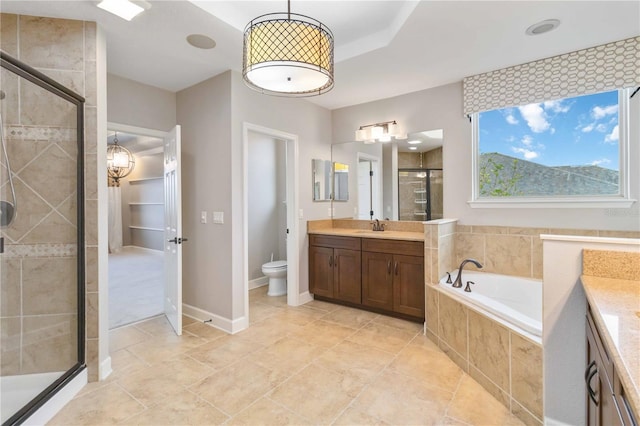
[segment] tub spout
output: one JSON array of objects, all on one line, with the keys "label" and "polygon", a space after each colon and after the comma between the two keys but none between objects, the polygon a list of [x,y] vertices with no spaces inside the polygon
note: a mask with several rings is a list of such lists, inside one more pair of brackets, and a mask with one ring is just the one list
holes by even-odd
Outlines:
[{"label": "tub spout", "polygon": [[477,268],[482,269],[483,267],[479,262],[473,259],[467,259],[463,260],[459,267],[458,272],[458,273],[454,282],[451,287],[457,288],[461,288],[463,284],[462,283],[462,273],[464,266],[468,263],[473,263]]}]

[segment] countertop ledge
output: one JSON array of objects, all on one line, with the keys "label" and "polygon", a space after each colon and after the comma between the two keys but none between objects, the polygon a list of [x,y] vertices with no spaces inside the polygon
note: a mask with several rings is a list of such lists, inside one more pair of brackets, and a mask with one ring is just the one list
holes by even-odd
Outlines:
[{"label": "countertop ledge", "polygon": [[389,239],[411,241],[424,241],[424,232],[393,231],[389,230],[381,231],[376,231],[359,229],[341,228],[324,228],[326,229],[309,230],[307,234],[342,236],[365,238],[385,239]]},{"label": "countertop ledge", "polygon": [[640,281],[605,278],[582,275],[581,280],[588,302],[592,309],[594,320],[599,330],[604,343],[612,358],[617,373],[626,392],[628,401],[636,419],[640,421]]}]

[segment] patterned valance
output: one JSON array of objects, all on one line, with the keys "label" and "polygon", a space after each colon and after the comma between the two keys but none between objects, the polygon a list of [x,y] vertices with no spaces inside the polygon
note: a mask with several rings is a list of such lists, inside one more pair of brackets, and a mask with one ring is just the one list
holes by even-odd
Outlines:
[{"label": "patterned valance", "polygon": [[576,96],[629,87],[640,86],[640,37],[635,37],[544,59],[469,77],[463,78],[464,113],[469,114],[478,112]]}]

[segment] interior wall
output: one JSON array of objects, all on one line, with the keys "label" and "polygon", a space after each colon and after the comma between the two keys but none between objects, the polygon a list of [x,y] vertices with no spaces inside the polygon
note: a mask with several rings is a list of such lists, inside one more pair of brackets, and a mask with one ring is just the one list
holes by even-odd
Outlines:
[{"label": "interior wall", "polygon": [[[286,230],[286,198],[285,177],[283,171],[286,166],[283,147],[285,142],[254,132],[249,132],[248,173],[248,227],[249,239],[248,256],[249,280],[254,280],[263,276],[262,269],[263,264],[270,261],[272,254],[274,260],[286,259],[286,249],[281,253],[282,244],[285,240]],[[282,221],[283,216],[285,220],[284,225]]]},{"label": "interior wall", "polygon": [[165,131],[169,131],[177,124],[176,117],[176,93],[154,87],[112,74],[107,74],[107,87],[108,121],[112,123],[124,124],[144,128]]},{"label": "interior wall", "polygon": [[[461,224],[517,226],[622,230],[640,230],[640,210],[637,202],[627,209],[591,208],[519,208],[515,210],[502,208],[472,209],[468,203],[472,194],[472,131],[471,124],[462,112],[462,82],[447,85],[386,99],[338,109],[332,111],[333,129],[333,140],[338,143],[352,140],[354,131],[361,123],[380,122],[395,119],[408,133],[437,128],[444,130],[443,160],[444,180],[444,216],[459,218]],[[631,101],[631,116],[636,120],[630,124],[630,194],[633,199],[640,200],[640,133],[638,119],[640,115],[640,96],[636,95]]]}]

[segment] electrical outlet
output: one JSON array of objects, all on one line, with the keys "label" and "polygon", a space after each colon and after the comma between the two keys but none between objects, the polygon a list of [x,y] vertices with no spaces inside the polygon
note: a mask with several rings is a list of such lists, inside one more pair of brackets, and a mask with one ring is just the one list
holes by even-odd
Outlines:
[{"label": "electrical outlet", "polygon": [[299,209],[299,219],[303,219],[304,218],[303,209]]},{"label": "electrical outlet", "polygon": [[205,211],[201,211],[201,215],[200,220],[201,224],[206,224],[207,222],[207,212]]}]

